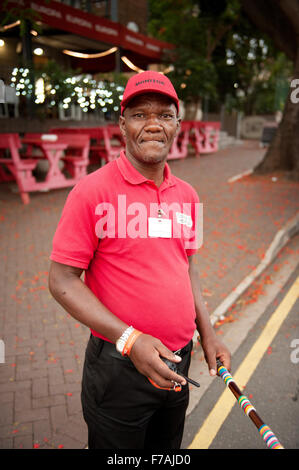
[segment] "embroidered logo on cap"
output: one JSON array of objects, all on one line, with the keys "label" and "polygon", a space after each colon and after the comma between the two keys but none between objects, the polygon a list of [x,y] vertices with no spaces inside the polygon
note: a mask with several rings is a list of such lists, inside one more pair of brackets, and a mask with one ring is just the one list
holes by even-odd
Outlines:
[{"label": "embroidered logo on cap", "polygon": [[157,79],[147,79],[145,80],[139,81],[135,83],[135,87],[136,86],[146,83],[156,83],[160,85],[165,85],[165,82]]}]

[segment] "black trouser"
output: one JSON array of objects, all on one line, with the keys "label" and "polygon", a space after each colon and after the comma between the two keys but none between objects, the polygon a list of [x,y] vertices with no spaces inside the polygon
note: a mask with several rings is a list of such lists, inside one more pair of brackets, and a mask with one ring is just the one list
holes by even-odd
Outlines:
[{"label": "black trouser", "polygon": [[[129,358],[121,356],[116,350],[114,345],[91,335],[87,346],[84,365],[81,396],[84,418],[88,427],[88,448],[93,449],[180,449],[184,426],[185,415],[189,400],[189,391],[188,384],[179,392],[162,390],[153,386],[145,376],[139,373]],[[178,367],[184,374],[188,375],[192,346],[192,340],[182,352],[182,360]]]}]

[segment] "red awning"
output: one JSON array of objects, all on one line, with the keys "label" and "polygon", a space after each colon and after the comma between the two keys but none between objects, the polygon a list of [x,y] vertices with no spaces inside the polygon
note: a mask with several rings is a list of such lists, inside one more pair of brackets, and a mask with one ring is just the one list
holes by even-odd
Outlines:
[{"label": "red awning", "polygon": [[41,22],[55,28],[85,37],[100,41],[115,46],[119,46],[124,49],[129,50],[146,57],[153,59],[161,60],[164,50],[174,49],[174,45],[160,41],[132,31],[120,24],[95,15],[90,14],[83,11],[55,1],[31,0],[17,0],[11,1],[9,0],[6,9],[13,8],[30,8],[38,14]]}]

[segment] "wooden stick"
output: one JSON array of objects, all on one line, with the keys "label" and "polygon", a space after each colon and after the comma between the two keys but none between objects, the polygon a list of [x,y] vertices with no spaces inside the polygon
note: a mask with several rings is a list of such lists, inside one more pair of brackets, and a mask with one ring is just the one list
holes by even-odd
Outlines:
[{"label": "wooden stick", "polygon": [[222,378],[226,385],[231,391],[237,399],[239,404],[243,410],[252,421],[258,429],[260,434],[265,442],[268,448],[275,449],[284,449],[273,432],[263,421],[257,413],[255,409],[251,403],[245,395],[243,395],[233,378],[226,368],[223,365],[220,360],[217,360],[217,365],[218,375]]}]

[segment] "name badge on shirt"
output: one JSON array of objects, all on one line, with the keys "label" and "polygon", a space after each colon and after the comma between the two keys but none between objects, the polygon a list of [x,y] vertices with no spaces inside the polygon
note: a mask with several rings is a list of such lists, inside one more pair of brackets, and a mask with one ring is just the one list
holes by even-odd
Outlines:
[{"label": "name badge on shirt", "polygon": [[149,237],[170,238],[172,237],[172,219],[148,217],[148,233]]},{"label": "name badge on shirt", "polygon": [[176,215],[176,217],[177,223],[185,225],[190,228],[191,228],[193,224],[191,216],[186,214],[177,212]]}]

